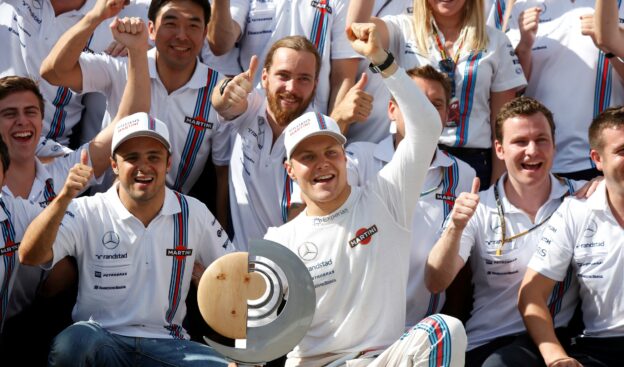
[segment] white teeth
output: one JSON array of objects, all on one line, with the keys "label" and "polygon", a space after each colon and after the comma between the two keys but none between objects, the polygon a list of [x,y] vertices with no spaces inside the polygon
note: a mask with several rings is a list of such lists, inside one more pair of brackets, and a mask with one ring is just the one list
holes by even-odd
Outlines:
[{"label": "white teeth", "polygon": [[321,176],[317,177],[317,180],[324,180],[329,179],[333,176],[331,175],[324,175],[326,176]]},{"label": "white teeth", "polygon": [[19,132],[12,135],[15,137],[20,138],[24,138],[31,137],[32,135],[32,133],[30,132]]},{"label": "white teeth", "polygon": [[140,177],[142,178],[137,177],[136,176],[135,181],[140,182],[150,182],[154,179],[152,178],[148,178]]}]

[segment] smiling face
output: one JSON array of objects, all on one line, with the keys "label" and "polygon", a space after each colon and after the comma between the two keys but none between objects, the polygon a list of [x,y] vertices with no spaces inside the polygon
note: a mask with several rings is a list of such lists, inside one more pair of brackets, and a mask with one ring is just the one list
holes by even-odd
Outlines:
[{"label": "smiling face", "polygon": [[503,136],[502,143],[496,140],[495,147],[498,158],[504,160],[510,181],[521,185],[538,187],[548,181],[555,150],[554,142],[550,126],[546,117],[540,111],[529,116],[519,115],[506,119],[503,123],[502,128]]},{"label": "smiling face", "polygon": [[290,161],[286,162],[285,166],[290,177],[297,182],[304,196],[308,209],[308,215],[325,215],[331,213],[345,202],[349,195],[350,189],[347,183],[346,166],[346,158],[343,146],[333,137],[325,135],[318,135],[307,138],[299,143],[293,152]]},{"label": "smiling face", "polygon": [[463,16],[464,9],[467,1],[473,1],[471,0],[427,0],[428,5],[432,12],[434,18],[439,19],[440,17],[449,18],[454,18]]},{"label": "smiling face", "polygon": [[20,91],[11,94],[0,100],[0,134],[8,147],[9,155],[13,161],[17,163],[33,161],[42,128],[42,113],[39,99],[30,91]]},{"label": "smiling face", "polygon": [[277,125],[282,127],[286,126],[305,111],[313,98],[316,85],[316,60],[313,53],[305,51],[298,51],[290,48],[282,47],[275,50],[270,68],[262,70],[262,85],[266,92],[268,103],[268,113]]},{"label": "smiling face", "polygon": [[624,198],[624,127],[614,127],[605,127],[600,133],[600,139],[601,143],[599,149],[592,149],[590,154],[598,169],[604,173],[606,184],[609,191],[609,195],[618,195]]},{"label": "smiling face", "polygon": [[114,158],[111,164],[114,171],[118,176],[120,183],[119,195],[123,204],[130,203],[135,206],[153,203],[153,201],[164,200],[166,175],[171,165],[171,159],[165,146],[157,140],[149,137],[137,137],[128,140],[121,144],[114,154]]},{"label": "smiling face", "polygon": [[202,49],[207,30],[203,10],[199,5],[188,0],[170,1],[160,8],[156,16],[155,22],[150,21],[148,26],[149,34],[157,49],[157,62],[160,67],[164,66],[173,70],[188,71],[194,69],[197,57]]}]

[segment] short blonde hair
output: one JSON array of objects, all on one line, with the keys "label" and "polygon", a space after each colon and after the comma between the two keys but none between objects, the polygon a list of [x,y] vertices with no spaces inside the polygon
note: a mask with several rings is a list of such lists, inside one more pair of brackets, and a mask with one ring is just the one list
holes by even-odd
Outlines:
[{"label": "short blonde hair", "polygon": [[[464,49],[472,51],[477,51],[484,50],[487,46],[489,41],[486,30],[484,10],[484,0],[466,0],[464,7],[464,14],[463,25],[466,29],[464,45]],[[429,56],[428,48],[430,36],[433,32],[431,25],[433,15],[427,0],[413,0],[413,22],[416,45],[422,55]]]}]

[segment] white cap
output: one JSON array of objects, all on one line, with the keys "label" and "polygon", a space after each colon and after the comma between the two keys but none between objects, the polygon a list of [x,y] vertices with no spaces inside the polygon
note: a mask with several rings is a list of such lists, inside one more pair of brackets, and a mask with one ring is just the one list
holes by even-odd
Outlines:
[{"label": "white cap", "polygon": [[152,117],[144,112],[139,112],[123,118],[115,124],[111,148],[111,154],[114,154],[115,150],[124,142],[135,137],[151,137],[161,142],[171,154],[171,149],[169,139],[169,132],[167,126],[163,122]]},{"label": "white cap", "polygon": [[325,135],[333,137],[341,144],[346,144],[346,138],[340,131],[338,124],[331,117],[318,113],[312,112],[308,112],[293,120],[286,128],[284,142],[286,150],[287,158],[289,160],[297,145],[305,139],[309,137],[320,135]]}]

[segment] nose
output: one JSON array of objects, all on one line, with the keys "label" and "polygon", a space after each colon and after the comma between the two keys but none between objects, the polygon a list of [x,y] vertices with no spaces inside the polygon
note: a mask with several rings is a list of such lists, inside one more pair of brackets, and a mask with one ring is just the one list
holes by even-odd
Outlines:
[{"label": "nose", "polygon": [[181,26],[177,28],[176,38],[179,40],[187,40],[188,38],[188,33],[186,27],[182,26]]},{"label": "nose", "polygon": [[537,151],[537,145],[535,141],[529,141],[529,143],[528,143],[525,151],[527,155],[534,155]]}]

